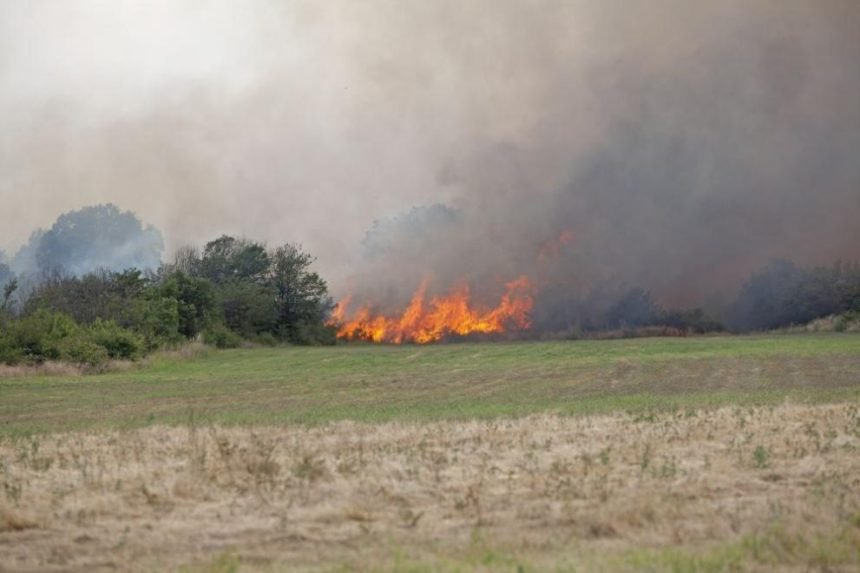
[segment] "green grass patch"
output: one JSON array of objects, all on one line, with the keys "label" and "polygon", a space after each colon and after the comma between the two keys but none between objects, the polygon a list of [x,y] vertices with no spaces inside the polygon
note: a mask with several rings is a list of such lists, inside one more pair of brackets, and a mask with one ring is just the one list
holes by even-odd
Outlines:
[{"label": "green grass patch", "polygon": [[129,428],[155,424],[219,423],[224,424],[317,424],[347,419],[371,422],[394,420],[414,421],[519,416],[542,412],[593,414],[619,411],[640,412],[719,407],[726,404],[763,405],[786,401],[829,402],[860,399],[860,334],[811,334],[750,337],[717,337],[599,341],[446,344],[430,346],[379,346],[365,345],[312,348],[298,347],[226,350],[191,359],[161,359],[139,369],[93,376],[0,379],[0,435],[84,429]]}]

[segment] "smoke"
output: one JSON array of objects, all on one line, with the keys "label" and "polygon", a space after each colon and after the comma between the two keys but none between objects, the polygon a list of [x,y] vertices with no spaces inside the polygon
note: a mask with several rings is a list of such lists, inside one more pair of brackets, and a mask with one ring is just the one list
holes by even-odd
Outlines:
[{"label": "smoke", "polygon": [[17,252],[11,263],[11,269],[16,275],[34,282],[53,273],[59,273],[78,276],[100,270],[120,272],[127,269],[154,270],[160,266],[164,247],[161,233],[152,226],[144,227],[141,222],[133,213],[120,211],[116,206],[110,204],[85,208],[61,215],[47,231],[37,230],[31,234],[29,242]]},{"label": "smoke", "polygon": [[[233,2],[75,0],[61,4],[40,1],[0,3],[0,243],[12,252],[31,229],[48,225],[59,213],[86,204],[118,202],[165,231],[168,249],[230,233],[276,242],[299,241],[319,258],[318,268],[337,291],[399,303],[428,275],[437,290],[462,280],[476,284],[476,296],[496,297],[504,282],[526,273],[546,293],[589,293],[608,285],[630,284],[649,289],[663,304],[720,304],[749,272],[775,256],[810,263],[860,257],[860,71],[860,4],[853,0],[720,1],[640,0],[626,2],[477,0],[330,2],[256,0]],[[409,223],[410,208],[438,204],[457,215]],[[376,238],[373,253],[361,244],[376,221],[401,221]]]}]

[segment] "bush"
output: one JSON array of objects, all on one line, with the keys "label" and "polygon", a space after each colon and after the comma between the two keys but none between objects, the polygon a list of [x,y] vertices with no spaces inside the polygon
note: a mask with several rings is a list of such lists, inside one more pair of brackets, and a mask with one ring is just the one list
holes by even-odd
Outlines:
[{"label": "bush", "polygon": [[4,364],[15,365],[25,360],[22,350],[14,345],[8,336],[0,336],[0,364]]},{"label": "bush", "polygon": [[298,345],[333,345],[337,343],[336,328],[331,326],[314,322],[309,322],[301,321],[296,324],[289,337],[291,342]]},{"label": "bush", "polygon": [[204,343],[214,346],[219,349],[236,348],[242,344],[243,340],[240,336],[235,333],[222,324],[217,324],[207,329],[203,334],[203,339]]},{"label": "bush", "polygon": [[623,297],[618,300],[606,311],[606,327],[611,328],[636,327],[652,325],[657,323],[662,310],[658,304],[654,301],[650,293],[640,288],[632,288]]},{"label": "bush", "polygon": [[105,365],[110,358],[107,349],[90,340],[80,337],[75,337],[63,341],[60,346],[62,359],[76,364],[92,367],[99,367]]},{"label": "bush", "polygon": [[137,301],[138,311],[138,317],[135,327],[135,331],[141,334],[147,350],[152,350],[167,345],[175,345],[182,341],[184,337],[179,332],[179,306],[177,300],[173,298],[163,298],[153,294]]},{"label": "bush", "polygon": [[141,356],[145,347],[143,339],[132,332],[122,328],[113,322],[97,320],[94,324],[87,328],[88,339],[95,344],[104,348],[110,358],[133,360]]},{"label": "bush", "polygon": [[42,362],[46,360],[57,360],[61,358],[60,343],[66,338],[80,336],[80,329],[72,319],[63,314],[40,310],[34,314],[12,321],[8,325],[2,352],[5,362],[14,363],[23,361],[30,362]]},{"label": "bush", "polygon": [[860,309],[860,268],[857,264],[849,265],[837,263],[829,267],[800,267],[788,261],[775,261],[750,277],[742,287],[729,313],[729,323],[732,328],[742,331],[775,329],[796,325],[806,324],[816,319]]},{"label": "bush", "polygon": [[853,324],[860,324],[860,312],[850,311],[838,317],[837,316],[834,326],[834,330],[837,332],[845,332],[849,330]]},{"label": "bush", "polygon": [[39,363],[49,360],[65,361],[94,367],[104,365],[110,358],[119,359],[134,359],[140,355],[143,347],[142,338],[112,322],[97,321],[89,327],[82,328],[67,315],[42,309],[32,314],[9,322],[5,333],[0,339],[0,362],[9,364],[26,363]]},{"label": "bush", "polygon": [[273,347],[278,345],[279,341],[272,333],[268,332],[263,332],[252,339],[253,342],[260,345],[265,346]]}]

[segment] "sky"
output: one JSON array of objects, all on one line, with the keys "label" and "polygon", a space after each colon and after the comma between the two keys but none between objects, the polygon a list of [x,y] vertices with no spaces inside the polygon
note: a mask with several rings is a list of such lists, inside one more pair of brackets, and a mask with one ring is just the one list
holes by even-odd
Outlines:
[{"label": "sky", "polygon": [[[302,0],[0,0],[0,248],[12,254],[37,227],[48,227],[62,212],[111,201],[163,231],[168,250],[228,233],[277,243],[302,242],[337,291],[367,283],[369,290],[416,283],[428,272],[448,283],[461,276],[502,281],[524,273],[581,288],[614,278],[650,287],[662,300],[695,303],[736,284],[752,269],[773,257],[793,257],[804,263],[860,256],[860,105],[860,4],[854,0],[732,0],[693,2],[678,0],[435,0],[306,1]],[[384,260],[368,261],[359,244],[374,221],[440,202],[463,213],[461,228],[430,237],[417,253],[393,250]],[[565,232],[575,237],[551,265],[539,256],[542,246]]]}]

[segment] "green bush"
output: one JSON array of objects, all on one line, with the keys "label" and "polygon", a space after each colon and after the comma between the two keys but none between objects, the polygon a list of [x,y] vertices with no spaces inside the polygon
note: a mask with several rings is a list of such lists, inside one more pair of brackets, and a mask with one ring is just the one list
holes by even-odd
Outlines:
[{"label": "green bush", "polygon": [[252,339],[253,342],[260,345],[265,346],[273,347],[278,345],[279,341],[272,333],[268,332],[263,332]]},{"label": "green bush", "polygon": [[40,310],[32,314],[10,322],[8,326],[4,344],[4,361],[9,363],[18,362],[42,362],[46,360],[57,360],[62,359],[60,345],[64,339],[80,335],[80,328],[71,318],[63,314],[44,310]]},{"label": "green bush", "polygon": [[313,322],[299,321],[290,332],[289,340],[298,345],[334,345],[337,341],[335,328],[329,325]]},{"label": "green bush", "polygon": [[135,332],[140,334],[145,344],[146,350],[150,351],[166,345],[175,345],[181,342],[184,338],[179,331],[179,302],[173,298],[163,298],[153,294],[136,301],[139,308],[138,319],[134,327]]},{"label": "green bush", "polygon": [[107,349],[99,345],[92,341],[82,337],[75,337],[64,340],[60,345],[61,351],[61,356],[63,360],[77,364],[93,367],[99,367],[105,365],[110,358]]},{"label": "green bush", "polygon": [[133,359],[139,356],[143,347],[141,338],[111,322],[97,321],[89,327],[82,328],[68,316],[61,313],[40,309],[33,313],[7,323],[5,332],[0,339],[0,362],[12,364],[21,363],[39,363],[49,360],[61,360],[95,367],[103,365],[111,358]]},{"label": "green bush", "polygon": [[235,333],[222,324],[216,324],[207,329],[203,334],[204,343],[214,346],[219,349],[236,348],[242,344],[243,340],[240,336]]},{"label": "green bush", "polygon": [[854,323],[860,323],[860,312],[850,311],[836,318],[834,329],[837,332],[846,332]]},{"label": "green bush", "polygon": [[13,345],[9,337],[0,335],[0,364],[7,364],[14,365],[23,361],[24,359],[23,353],[21,349]]},{"label": "green bush", "polygon": [[138,335],[119,326],[115,322],[96,320],[87,330],[87,334],[90,341],[106,350],[109,357],[113,359],[122,359],[133,360],[141,356],[145,348],[144,340]]}]

